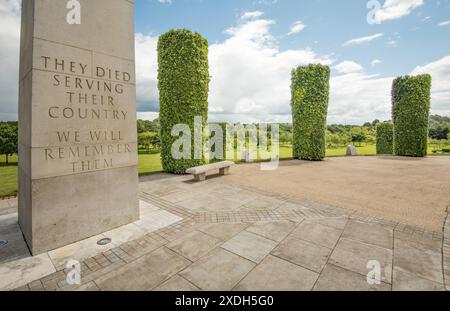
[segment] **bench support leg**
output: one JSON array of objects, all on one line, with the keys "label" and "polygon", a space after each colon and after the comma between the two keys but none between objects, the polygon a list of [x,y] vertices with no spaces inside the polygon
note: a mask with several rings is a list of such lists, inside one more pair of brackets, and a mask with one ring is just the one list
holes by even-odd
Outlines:
[{"label": "bench support leg", "polygon": [[229,167],[224,167],[226,168],[220,168],[219,173],[221,175],[228,175],[229,173]]},{"label": "bench support leg", "polygon": [[194,175],[196,181],[205,181],[206,179],[206,173],[204,173],[200,174]]}]

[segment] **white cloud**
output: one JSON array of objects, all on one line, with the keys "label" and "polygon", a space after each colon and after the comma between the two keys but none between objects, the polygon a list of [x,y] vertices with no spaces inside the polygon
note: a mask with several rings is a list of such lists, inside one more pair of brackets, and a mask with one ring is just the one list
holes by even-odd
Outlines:
[{"label": "white cloud", "polygon": [[398,44],[397,40],[391,39],[386,43],[390,46],[393,47],[397,47],[397,42]]},{"label": "white cloud", "polygon": [[359,64],[355,62],[351,61],[344,61],[333,67],[340,73],[345,74],[363,71],[363,67]]},{"label": "white cloud", "polygon": [[[330,78],[330,94],[328,118],[328,123],[361,124],[375,119],[388,120],[391,118],[391,99],[390,94],[393,77],[381,77],[378,75],[369,75],[364,72],[363,66],[353,61],[345,61],[334,66],[338,73]],[[378,59],[371,62],[374,63],[380,62]]]},{"label": "white cloud", "polygon": [[20,0],[3,0],[0,4],[0,67],[2,72],[0,76],[0,120],[17,120],[18,95],[18,79],[19,61],[20,39]]},{"label": "white cloud", "polygon": [[242,14],[241,19],[245,20],[247,19],[251,19],[261,17],[264,13],[260,11],[254,11],[250,12],[246,12]]},{"label": "white cloud", "polygon": [[170,4],[168,5],[172,4],[172,0],[158,0],[159,3],[166,4]]},{"label": "white cloud", "polygon": [[391,47],[397,47],[398,45],[398,43],[401,38],[400,34],[397,31],[387,38],[387,45]]},{"label": "white cloud", "polygon": [[445,21],[440,23],[437,25],[441,27],[448,26],[450,25],[450,21]]},{"label": "white cloud", "polygon": [[147,120],[151,120],[152,121],[160,116],[158,112],[137,112],[137,119]]},{"label": "white cloud", "polygon": [[362,123],[376,119],[387,120],[391,119],[391,99],[390,94],[393,77],[380,77],[376,75],[368,75],[362,72],[357,72],[332,77],[330,81],[330,96],[328,118],[328,123],[362,124]]},{"label": "white cloud", "polygon": [[378,34],[374,34],[374,35],[357,38],[352,39],[344,43],[343,46],[348,46],[366,43],[370,42],[379,38],[383,37],[385,35],[382,33],[376,33]]},{"label": "white cloud", "polygon": [[378,59],[375,59],[371,61],[371,66],[373,67],[382,63],[382,61]]},{"label": "white cloud", "polygon": [[302,21],[295,21],[297,22],[293,23],[288,34],[289,35],[295,34],[300,32],[304,30],[306,26],[305,25]]},{"label": "white cloud", "polygon": [[211,45],[209,50],[210,74],[212,78],[210,86],[209,107],[211,121],[239,121],[243,122],[262,121],[281,121],[286,122],[290,120],[290,77],[291,69],[299,65],[311,63],[331,64],[331,60],[326,56],[319,56],[310,49],[303,49],[280,51],[278,43],[270,31],[270,27],[275,23],[271,20],[259,19],[246,22],[235,27],[228,29],[226,33],[231,36],[223,42]]},{"label": "white cloud", "polygon": [[9,13],[13,12],[16,15],[20,13],[21,5],[21,4],[20,0],[4,0],[3,3],[0,3],[0,13]]},{"label": "white cloud", "polygon": [[450,115],[450,54],[440,59],[425,65],[416,67],[411,73],[412,75],[427,73],[432,76],[432,112],[435,113],[445,115]]},{"label": "white cloud", "polygon": [[408,15],[415,9],[423,5],[425,0],[386,0],[383,5],[382,8],[375,13],[375,21],[380,22],[380,23],[384,21],[390,20],[394,20]]},{"label": "white cloud", "polygon": [[135,37],[136,73],[137,93],[137,111],[159,111],[159,96],[157,86],[157,67],[158,69],[157,60],[157,45],[158,37],[154,36],[137,33]]}]

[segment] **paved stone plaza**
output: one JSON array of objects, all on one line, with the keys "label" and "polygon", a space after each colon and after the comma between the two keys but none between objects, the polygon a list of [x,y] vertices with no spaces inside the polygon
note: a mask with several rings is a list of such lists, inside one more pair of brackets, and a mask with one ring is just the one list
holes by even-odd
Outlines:
[{"label": "paved stone plaza", "polygon": [[[142,178],[140,183],[141,219],[136,222],[74,244],[31,258],[18,228],[15,200],[1,200],[0,237],[10,242],[0,250],[0,289],[23,290],[295,290],[444,290],[443,255],[450,255],[449,240],[443,245],[443,233],[429,231],[391,221],[370,217],[343,209],[303,201],[286,196],[228,184],[212,175],[203,183],[193,183],[190,176],[176,176],[165,174],[158,174]],[[69,258],[81,261],[81,285],[67,285],[65,263]],[[369,285],[366,280],[369,260],[380,261],[382,281],[380,285]],[[99,247],[95,242],[104,237],[112,238],[112,243]],[[444,270],[448,271],[449,262],[444,259]]]}]

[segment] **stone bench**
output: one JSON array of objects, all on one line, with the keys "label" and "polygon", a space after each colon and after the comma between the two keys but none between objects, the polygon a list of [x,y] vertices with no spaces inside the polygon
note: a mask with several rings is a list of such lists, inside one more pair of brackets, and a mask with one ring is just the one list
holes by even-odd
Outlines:
[{"label": "stone bench", "polygon": [[230,161],[225,161],[221,162],[213,163],[196,167],[190,168],[185,171],[187,172],[185,173],[194,175],[195,180],[198,181],[204,181],[206,178],[206,173],[215,170],[219,170],[219,174],[221,175],[225,175],[229,173],[229,169],[233,164],[234,166],[234,162]]}]

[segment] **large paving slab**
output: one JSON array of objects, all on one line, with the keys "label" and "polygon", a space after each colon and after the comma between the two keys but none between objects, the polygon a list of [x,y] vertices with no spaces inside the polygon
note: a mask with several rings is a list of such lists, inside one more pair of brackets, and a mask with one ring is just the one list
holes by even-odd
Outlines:
[{"label": "large paving slab", "polygon": [[0,240],[9,241],[6,245],[2,246],[0,250],[1,253],[0,258],[0,264],[28,257],[31,255],[26,244],[19,226],[17,222],[18,213],[12,213],[0,216]]},{"label": "large paving slab", "polygon": [[5,290],[11,290],[22,286],[28,283],[41,278],[56,271],[54,266],[51,260],[47,254],[43,254],[36,256],[17,260],[0,265],[0,289]]},{"label": "large paving slab", "polygon": [[246,228],[249,224],[241,223],[215,223],[211,224],[207,224],[199,226],[198,230],[199,230],[219,239],[226,241],[230,239],[237,234]]},{"label": "large paving slab", "polygon": [[108,290],[112,291],[123,290],[127,290],[131,291],[138,290],[150,290],[171,277],[191,263],[190,261],[165,247],[162,247],[134,261],[129,264],[118,269],[105,276],[98,278],[95,282],[101,290]]},{"label": "large paving slab", "polygon": [[253,200],[245,204],[244,207],[245,209],[262,210],[274,210],[284,203],[282,200],[277,199],[269,197],[258,197]]},{"label": "large paving slab", "polygon": [[344,216],[339,216],[341,217],[324,217],[308,220],[312,222],[319,224],[337,229],[343,230],[346,226],[348,222],[348,217]]},{"label": "large paving slab", "polygon": [[368,284],[366,277],[358,273],[339,267],[332,264],[327,264],[323,270],[315,286],[314,285],[314,290],[319,291],[387,291],[391,289],[390,285],[383,282],[379,284]]},{"label": "large paving slab", "polygon": [[437,251],[435,248],[431,248],[427,245],[415,242],[395,239],[394,246],[394,268],[398,269],[441,284],[444,282],[442,272],[442,252]]},{"label": "large paving slab", "polygon": [[291,234],[291,236],[300,239],[308,241],[331,249],[334,248],[342,233],[342,230],[320,224],[313,221],[303,221]]},{"label": "large paving slab", "polygon": [[0,216],[3,215],[15,213],[17,212],[17,198],[11,198],[9,199],[0,199]]},{"label": "large paving slab", "polygon": [[332,254],[329,261],[330,263],[348,270],[359,273],[365,276],[370,271],[367,267],[368,262],[374,260],[378,261],[380,263],[381,271],[381,281],[391,284],[392,268],[392,250],[354,240],[343,238],[341,238]]},{"label": "large paving slab", "polygon": [[227,250],[243,257],[252,261],[256,263],[260,263],[272,250],[278,243],[260,236],[250,232],[243,231],[222,245],[221,247]]},{"label": "large paving slab", "polygon": [[180,221],[182,220],[182,218],[164,210],[155,210],[157,211],[152,211],[142,216],[139,220],[134,223],[141,228],[147,232],[155,231]]},{"label": "large paving slab", "polygon": [[266,238],[277,242],[281,242],[295,227],[297,225],[295,222],[288,220],[281,220],[277,221],[263,221],[254,223],[254,224],[246,229],[246,231],[254,233]]},{"label": "large paving slab", "polygon": [[96,284],[94,283],[96,282],[90,282],[85,284],[84,284],[74,290],[77,291],[100,291],[100,290]]},{"label": "large paving slab", "polygon": [[114,245],[120,245],[124,243],[129,241],[134,240],[142,236],[146,233],[146,231],[134,223],[129,224],[106,232],[101,235],[105,236],[106,238],[110,238]]},{"label": "large paving slab", "polygon": [[437,252],[441,252],[442,248],[442,236],[434,236],[429,233],[425,234],[420,234],[420,231],[416,231],[412,233],[410,232],[406,232],[396,231],[394,236],[396,240],[401,240],[416,243],[423,244],[428,250]]},{"label": "large paving slab", "polygon": [[154,289],[154,291],[197,291],[200,289],[182,277],[178,275],[176,275],[171,278],[163,283],[159,286]]},{"label": "large paving slab", "polygon": [[239,200],[234,200],[230,198],[222,198],[218,197],[213,203],[205,205],[202,210],[214,212],[219,211],[236,211],[240,209],[243,205],[243,202],[237,201]]},{"label": "large paving slab", "polygon": [[306,241],[292,237],[287,237],[278,247],[273,250],[271,254],[278,257],[286,260],[318,273],[322,270],[326,263],[332,251],[331,249]]},{"label": "large paving slab", "polygon": [[155,211],[159,210],[161,209],[157,206],[148,202],[141,200],[139,200],[139,207],[140,215],[141,217]]},{"label": "large paving slab", "polygon": [[198,287],[203,290],[230,290],[254,268],[256,264],[235,254],[223,249],[217,249],[207,256],[199,260],[180,273],[180,275]]},{"label": "large paving slab", "polygon": [[377,245],[388,249],[392,249],[393,245],[393,230],[376,224],[371,224],[363,223],[358,221],[350,220],[347,224],[342,236],[343,238],[347,238],[357,240],[369,244]]},{"label": "large paving slab", "polygon": [[443,284],[429,280],[412,273],[408,272],[394,266],[393,275],[393,290],[396,291],[442,291],[446,289]]},{"label": "large paving slab", "polygon": [[178,239],[173,241],[167,245],[167,247],[188,259],[192,261],[196,261],[221,244],[223,244],[221,240],[206,234],[199,231],[195,231],[185,235]]},{"label": "large paving slab", "polygon": [[306,291],[311,290],[318,277],[319,274],[279,258],[272,256],[268,256],[243,279],[234,289],[238,291]]}]

